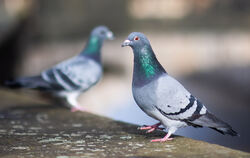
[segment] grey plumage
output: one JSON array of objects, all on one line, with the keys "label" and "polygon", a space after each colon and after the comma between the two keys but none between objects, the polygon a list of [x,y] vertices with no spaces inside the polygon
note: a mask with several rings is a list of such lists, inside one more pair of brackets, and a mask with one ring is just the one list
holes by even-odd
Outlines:
[{"label": "grey plumage", "polygon": [[7,81],[6,85],[12,88],[25,88],[36,89],[51,92],[52,94],[66,99],[69,103],[73,107],[81,110],[82,108],[76,100],[79,94],[87,90],[97,83],[100,79],[102,75],[101,53],[101,49],[104,39],[113,39],[113,34],[107,27],[103,26],[98,26],[92,30],[88,42],[86,46],[80,54],[72,58],[62,62],[47,70],[43,71],[40,75],[31,77],[25,77],[12,81]]},{"label": "grey plumage", "polygon": [[147,114],[155,119],[160,121],[160,123],[152,126],[144,127],[141,129],[151,129],[150,132],[157,128],[161,124],[168,130],[168,134],[164,138],[160,139],[152,140],[155,141],[163,141],[170,140],[170,135],[172,134],[179,128],[187,126],[201,127],[205,126],[213,129],[223,134],[228,134],[234,136],[238,135],[232,128],[231,126],[224,122],[219,119],[209,112],[203,104],[195,97],[189,92],[176,80],[167,74],[167,73],[158,61],[151,47],[150,43],[144,34],[136,32],[129,34],[127,41],[126,39],[122,45],[123,46],[129,46],[133,49],[134,57],[134,62],[133,79],[132,88],[133,96],[136,102],[141,109]]}]

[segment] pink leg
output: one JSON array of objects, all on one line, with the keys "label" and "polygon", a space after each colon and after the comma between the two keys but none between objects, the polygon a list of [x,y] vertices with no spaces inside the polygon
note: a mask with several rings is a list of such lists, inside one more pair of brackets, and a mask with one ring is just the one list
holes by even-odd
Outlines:
[{"label": "pink leg", "polygon": [[174,139],[173,138],[169,138],[171,135],[170,131],[165,137],[158,139],[151,140],[151,142],[164,142],[170,140]]},{"label": "pink leg", "polygon": [[75,112],[78,111],[78,108],[72,107],[71,110],[71,112]]},{"label": "pink leg", "polygon": [[85,108],[77,106],[78,107],[73,107],[71,108],[71,112],[82,111],[82,112],[87,111]]},{"label": "pink leg", "polygon": [[147,133],[150,133],[157,129],[163,130],[165,128],[159,128],[160,124],[161,125],[160,121],[159,123],[149,126],[139,127],[140,130],[148,130]]}]

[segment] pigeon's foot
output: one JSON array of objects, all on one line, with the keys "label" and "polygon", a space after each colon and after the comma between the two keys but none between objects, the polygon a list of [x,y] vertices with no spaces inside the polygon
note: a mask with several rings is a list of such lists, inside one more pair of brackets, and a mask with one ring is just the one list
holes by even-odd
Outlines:
[{"label": "pigeon's foot", "polygon": [[174,138],[169,138],[171,134],[169,132],[165,137],[158,139],[154,139],[150,141],[153,142],[163,142],[172,140]]},{"label": "pigeon's foot", "polygon": [[78,108],[72,107],[71,110],[71,112],[74,112],[79,111]]},{"label": "pigeon's foot", "polygon": [[165,128],[160,128],[158,127],[162,124],[160,122],[158,123],[150,126],[146,126],[140,127],[137,129],[144,130],[148,130],[147,133],[150,133],[157,129],[163,130]]},{"label": "pigeon's foot", "polygon": [[85,108],[81,107],[72,107],[71,110],[71,112],[82,111],[82,112],[86,112],[87,110]]},{"label": "pigeon's foot", "polygon": [[156,128],[152,128],[146,131],[146,133],[150,133],[156,130],[156,129],[163,130],[164,130],[164,128],[160,128],[158,127]]},{"label": "pigeon's foot", "polygon": [[165,138],[161,138],[159,139],[154,139],[150,141],[153,142],[163,142],[168,141],[173,139],[174,138],[170,138],[164,139]]}]

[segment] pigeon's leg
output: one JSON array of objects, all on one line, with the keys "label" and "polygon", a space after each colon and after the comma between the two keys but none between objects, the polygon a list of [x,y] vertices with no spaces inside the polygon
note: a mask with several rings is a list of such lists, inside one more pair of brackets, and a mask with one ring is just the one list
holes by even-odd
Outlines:
[{"label": "pigeon's leg", "polygon": [[72,105],[71,112],[82,111],[86,111],[86,109],[84,107],[80,106],[77,100],[77,99],[79,95],[78,93],[72,93],[68,95],[67,94],[66,100],[67,98],[68,103]]},{"label": "pigeon's leg", "polygon": [[160,122],[159,123],[149,126],[147,126],[139,127],[140,130],[148,130],[147,133],[150,133],[157,129],[163,130],[165,128],[160,128],[158,127],[162,124]]},{"label": "pigeon's leg", "polygon": [[82,111],[86,111],[86,109],[82,107],[80,108],[76,107],[72,107],[71,110],[71,112]]},{"label": "pigeon's leg", "polygon": [[168,138],[171,136],[171,132],[168,132],[165,137],[158,139],[154,139],[150,141],[153,142],[163,142],[174,139],[172,138]]},{"label": "pigeon's leg", "polygon": [[84,112],[85,111],[86,113],[87,109],[83,107],[77,103],[76,105],[75,103],[71,109],[71,112],[81,111]]},{"label": "pigeon's leg", "polygon": [[153,125],[147,126],[139,127],[140,130],[146,130],[154,128],[158,128],[161,124],[160,122],[158,123]]}]

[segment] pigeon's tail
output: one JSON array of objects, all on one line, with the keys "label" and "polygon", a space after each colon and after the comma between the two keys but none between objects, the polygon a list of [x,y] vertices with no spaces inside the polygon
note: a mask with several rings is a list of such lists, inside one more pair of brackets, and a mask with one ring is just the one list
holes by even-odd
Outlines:
[{"label": "pigeon's tail", "polygon": [[9,80],[4,83],[5,86],[11,88],[15,89],[17,88],[21,88],[36,89],[45,90],[50,89],[50,87],[49,83],[48,83],[44,80],[43,80],[41,76],[34,76],[32,77],[25,77],[14,80]]},{"label": "pigeon's tail", "polygon": [[193,123],[198,125],[205,126],[217,131],[218,132],[224,135],[227,134],[233,136],[239,136],[239,134],[235,131],[234,131],[230,125],[223,121],[219,119],[215,116],[212,114],[208,112],[206,114],[202,115],[197,119],[192,122]]},{"label": "pigeon's tail", "polygon": [[224,135],[227,134],[233,136],[239,136],[239,134],[235,131],[231,128],[233,127],[223,128],[216,128],[210,127],[210,128],[215,130],[220,133]]}]

